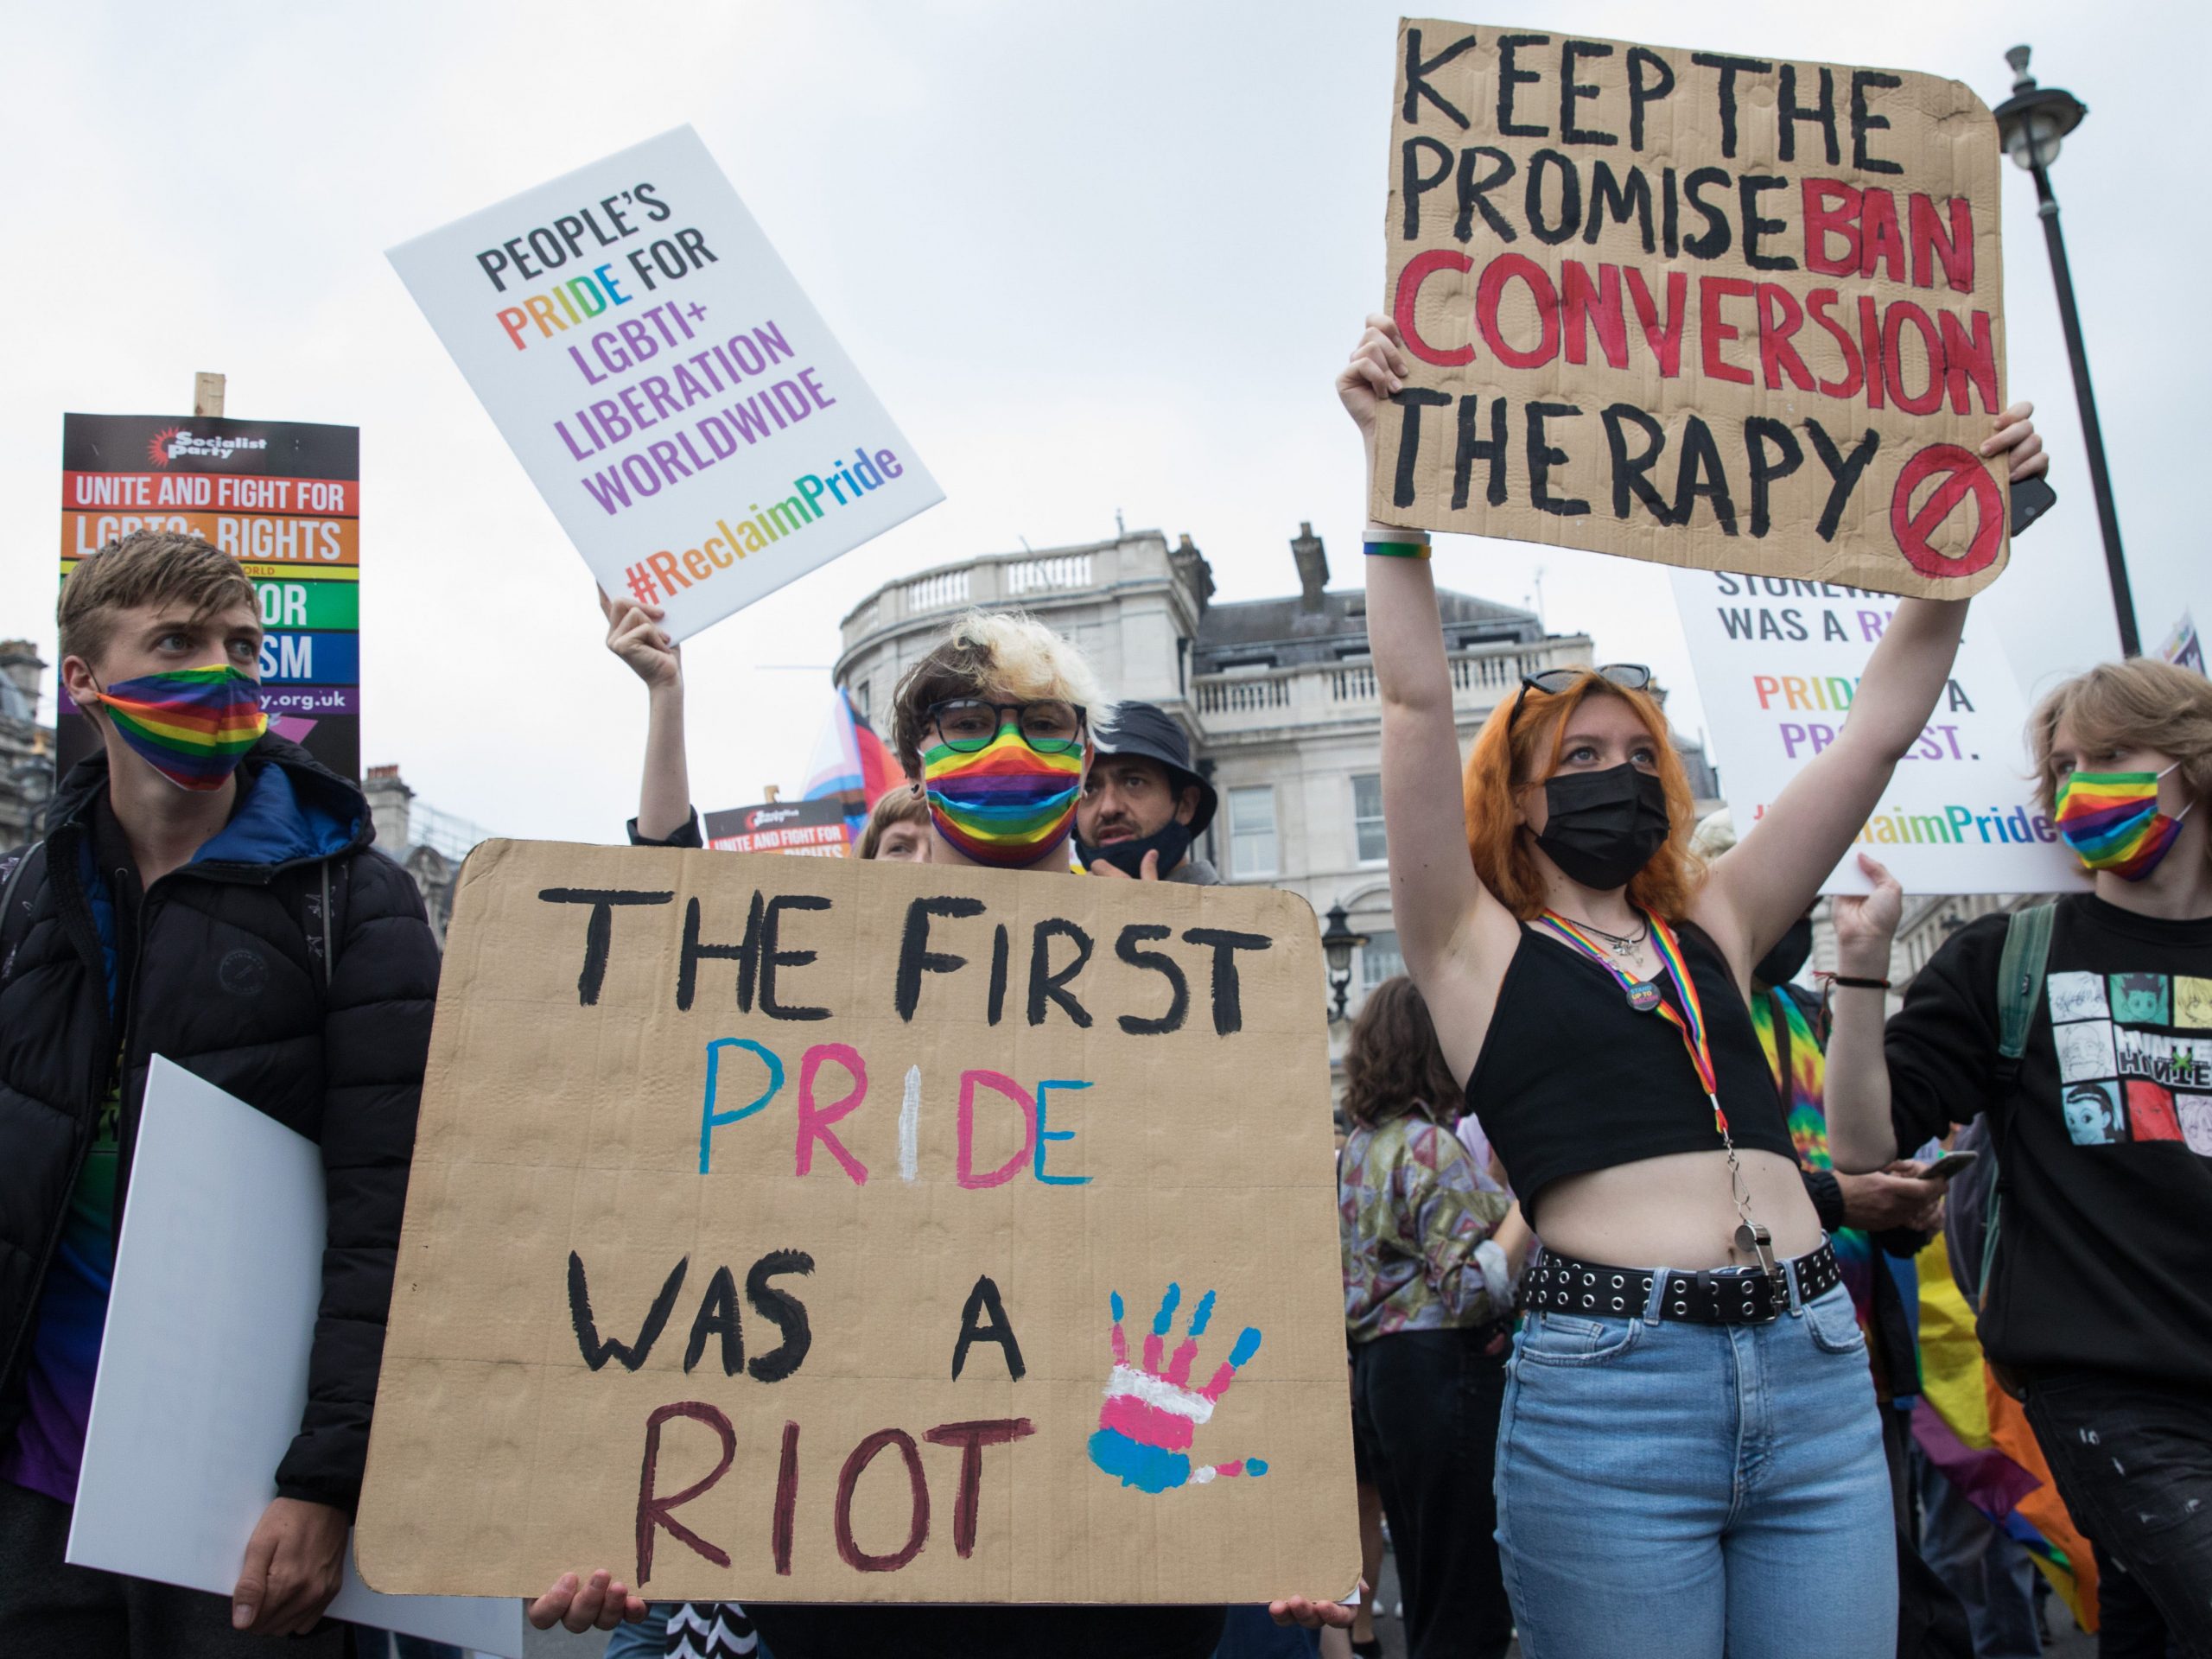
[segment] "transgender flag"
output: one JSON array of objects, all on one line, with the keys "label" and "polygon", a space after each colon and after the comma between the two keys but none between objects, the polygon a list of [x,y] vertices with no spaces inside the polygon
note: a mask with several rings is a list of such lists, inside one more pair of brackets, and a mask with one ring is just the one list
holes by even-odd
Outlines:
[{"label": "transgender flag", "polygon": [[881,740],[874,734],[842,689],[833,689],[831,707],[816,744],[804,791],[804,798],[813,799],[844,795],[861,795],[868,809],[892,789],[906,782],[905,774]]}]

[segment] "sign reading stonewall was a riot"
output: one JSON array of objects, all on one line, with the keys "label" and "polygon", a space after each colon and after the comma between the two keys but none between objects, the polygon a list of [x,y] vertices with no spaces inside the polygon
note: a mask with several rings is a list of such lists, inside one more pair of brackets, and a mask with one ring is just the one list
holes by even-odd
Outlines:
[{"label": "sign reading stonewall was a riot", "polygon": [[1384,306],[1402,332],[1413,372],[1380,422],[1370,512],[1381,522],[1540,542],[1708,569],[1746,569],[1900,593],[1964,596],[1996,578],[2008,556],[2006,467],[1976,453],[2005,402],[1997,126],[1965,85],[1919,74],[1583,38],[1568,34],[1402,20],[1393,105]]},{"label": "sign reading stonewall was a riot", "polygon": [[[1951,676],[1920,739],[1899,762],[1885,798],[1822,890],[1861,893],[1870,887],[1855,857],[1861,850],[1889,867],[1908,893],[2050,893],[2084,889],[2088,879],[2036,802],[2024,734],[2027,711],[1988,615],[1970,613]],[[1672,582],[1725,793],[1738,834],[1759,819],[1783,786],[1840,734],[1866,663],[1896,607],[1891,595],[1834,585],[1732,572],[1675,571]]]},{"label": "sign reading stonewall was a riot", "polygon": [[[299,744],[339,776],[359,779],[359,434],[354,427],[210,417],[64,415],[60,577],[65,582],[79,562],[122,536],[143,530],[194,535],[239,560],[257,589],[265,631],[257,671],[270,730]],[[101,745],[98,730],[60,686],[57,664],[57,766],[61,773]]]},{"label": "sign reading stonewall was a riot", "polygon": [[387,1593],[538,1594],[560,1572],[607,1567],[656,1599],[1213,1604],[1347,1592],[1357,1573],[1318,926],[1302,900],[1274,891],[1095,882],[960,868],[493,841],[464,866],[448,944],[357,1535],[363,1577]]},{"label": "sign reading stonewall was a riot", "polygon": [[694,132],[686,125],[391,250],[388,256],[605,591],[665,606],[672,635],[683,639],[941,500],[944,496]]}]

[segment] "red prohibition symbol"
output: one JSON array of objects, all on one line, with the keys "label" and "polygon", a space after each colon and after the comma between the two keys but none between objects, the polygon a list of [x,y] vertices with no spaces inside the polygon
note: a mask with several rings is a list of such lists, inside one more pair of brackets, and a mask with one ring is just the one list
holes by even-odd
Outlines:
[{"label": "red prohibition symbol", "polygon": [[[1902,468],[1893,492],[1890,523],[1899,550],[1916,570],[1930,576],[1953,578],[1974,575],[1992,564],[2002,543],[2006,512],[2004,492],[1979,456],[1956,444],[1933,444],[1921,449]],[[1931,539],[1964,499],[1972,495],[1977,517],[1973,539],[1965,553],[1956,557],[1937,551]],[[1916,512],[1911,499],[1923,481],[1938,474],[1941,480]]]}]

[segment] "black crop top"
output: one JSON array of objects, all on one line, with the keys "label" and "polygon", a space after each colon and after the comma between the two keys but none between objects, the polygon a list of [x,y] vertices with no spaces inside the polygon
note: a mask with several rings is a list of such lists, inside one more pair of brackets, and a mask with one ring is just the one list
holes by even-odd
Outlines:
[{"label": "black crop top", "polygon": [[[1713,1113],[1680,1029],[1658,1012],[1637,1013],[1611,975],[1571,948],[1523,924],[1482,1050],[1466,1087],[1466,1101],[1509,1171],[1531,1224],[1544,1189],[1562,1177],[1676,1153],[1720,1149]],[[1702,930],[1685,922],[1676,928],[1683,957],[1703,1005],[1720,1097],[1736,1147],[1795,1158],[1777,1090],[1745,1005],[1719,949]],[[1674,987],[1662,976],[1662,995],[1678,1007]]]}]

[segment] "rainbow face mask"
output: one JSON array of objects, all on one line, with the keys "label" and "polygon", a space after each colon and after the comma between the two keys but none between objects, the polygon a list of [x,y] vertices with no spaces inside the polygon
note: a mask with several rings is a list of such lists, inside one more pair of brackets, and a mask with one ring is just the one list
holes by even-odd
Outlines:
[{"label": "rainbow face mask", "polygon": [[2062,839],[2090,871],[2109,870],[2127,880],[2141,880],[2153,870],[2171,848],[2190,807],[2171,817],[2157,810],[2158,783],[2174,766],[2160,772],[2140,772],[2107,773],[2073,772],[2058,780],[2055,802],[2056,827]]},{"label": "rainbow face mask", "polygon": [[1080,790],[1084,756],[1080,747],[1063,754],[1039,753],[1029,747],[1009,721],[986,748],[965,753],[942,744],[931,748],[923,755],[924,782],[933,821],[944,839],[970,860],[988,866],[1016,868],[1035,863],[1065,839],[1071,829]]},{"label": "rainbow face mask", "polygon": [[113,684],[99,693],[123,742],[173,785],[191,791],[219,789],[268,728],[257,681],[229,664],[219,663],[205,667],[148,676]]}]

